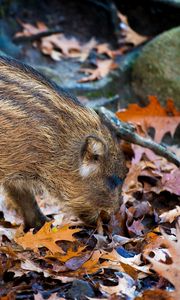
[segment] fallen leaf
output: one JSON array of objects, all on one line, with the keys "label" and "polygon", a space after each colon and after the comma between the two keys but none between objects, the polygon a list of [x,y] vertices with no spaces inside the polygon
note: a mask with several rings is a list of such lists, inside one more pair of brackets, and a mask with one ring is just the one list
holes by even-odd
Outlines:
[{"label": "fallen leaf", "polygon": [[168,249],[171,256],[172,262],[167,264],[167,263],[162,261],[158,261],[154,258],[151,258],[148,256],[145,257],[150,261],[152,265],[152,269],[154,269],[160,276],[164,277],[168,280],[174,285],[175,289],[175,291],[171,293],[174,297],[174,299],[179,300],[180,298],[179,273],[180,275],[180,257],[179,253],[180,245],[180,220],[177,224],[176,229],[176,237],[177,241],[174,241],[170,239],[168,235],[164,232],[162,232],[162,234],[164,238],[163,244],[167,246]]},{"label": "fallen leaf", "polygon": [[1,241],[3,236],[5,236],[10,240],[12,240],[14,237],[16,233],[16,229],[10,228],[6,228],[0,225],[0,241]]},{"label": "fallen leaf", "polygon": [[[56,294],[58,293],[53,293],[49,296],[51,297],[48,297],[48,300],[65,300],[65,298],[60,297]],[[44,300],[45,298],[41,295],[42,294],[38,292],[37,294],[34,294],[34,300]]]},{"label": "fallen leaf", "polygon": [[[39,47],[43,54],[49,55],[52,59],[57,61],[61,59],[62,55],[63,56],[71,58],[76,58],[80,61],[82,62],[86,60],[89,55],[90,51],[96,46],[96,41],[93,37],[90,41],[86,43],[81,45],[79,41],[73,37],[72,38],[68,38],[63,35],[65,34],[54,34],[47,37],[42,38]],[[38,44],[35,45],[38,46]]]},{"label": "fallen leaf", "polygon": [[117,68],[117,66],[114,62],[113,60],[109,59],[105,60],[97,60],[96,62],[97,68],[95,69],[83,68],[82,67],[81,72],[87,73],[85,74],[90,74],[89,76],[81,78],[78,82],[83,82],[94,81],[100,79],[104,77],[112,70],[116,68]]},{"label": "fallen leaf", "polygon": [[43,53],[47,55],[47,54],[51,56],[51,54],[54,48],[60,50],[64,56],[70,57],[72,52],[75,51],[79,53],[81,48],[79,42],[74,38],[67,39],[64,35],[65,34],[54,34],[47,37],[45,37],[41,39],[42,41],[40,47],[40,48],[42,52]]},{"label": "fallen leaf", "polygon": [[136,286],[135,285],[135,281],[128,275],[124,273],[122,273],[122,277],[119,277],[118,275],[118,284],[115,286],[106,286],[101,284],[100,286],[100,290],[103,292],[104,292],[109,296],[114,294],[115,295],[125,295],[130,298],[128,299],[133,299],[135,295]]},{"label": "fallen leaf", "polygon": [[70,259],[67,261],[66,261],[65,265],[69,270],[73,270],[73,271],[77,270],[82,267],[82,265],[90,259],[91,255],[91,253],[87,253],[82,256],[74,257]]},{"label": "fallen leaf", "polygon": [[140,161],[136,164],[132,164],[126,177],[125,181],[123,185],[123,193],[129,194],[132,195],[132,193],[139,191],[143,191],[143,187],[142,183],[138,179],[142,172],[146,170],[156,170],[156,167],[153,162],[149,161],[142,161],[144,160]]},{"label": "fallen leaf", "polygon": [[11,200],[6,197],[5,196],[1,188],[0,190],[0,210],[1,212],[2,210],[5,221],[9,222],[13,225],[18,225],[22,224],[22,218],[17,212],[17,208]]},{"label": "fallen leaf", "polygon": [[143,292],[141,296],[136,297],[135,300],[175,300],[173,296],[172,297],[172,293],[164,290],[156,289],[152,289],[154,290],[147,290]]},{"label": "fallen leaf", "polygon": [[168,150],[173,152],[173,154],[174,152],[176,156],[179,157],[180,157],[180,147],[177,146],[179,145],[173,145],[169,146],[168,144]]},{"label": "fallen leaf", "polygon": [[145,243],[144,248],[143,246],[143,251],[144,255],[147,255],[152,251],[159,248],[163,243],[164,242],[164,238],[161,234],[160,236],[158,231],[158,234],[154,232],[149,232],[145,237],[144,241]]},{"label": "fallen leaf", "polygon": [[85,262],[81,267],[82,271],[85,271],[86,274],[89,274],[94,273],[100,269],[100,264],[99,259],[102,255],[102,252],[98,250],[97,250],[95,251],[94,251],[90,257],[90,259]]},{"label": "fallen leaf", "polygon": [[[58,33],[56,34],[52,34],[48,36],[40,38],[38,42],[34,40],[33,44],[35,47],[40,49],[43,54],[48,55],[54,60],[57,61],[61,60],[62,55],[63,56],[72,58],[76,58],[82,62],[86,60],[89,55],[90,51],[95,47],[97,43],[95,39],[93,38],[88,42],[84,44],[81,45],[79,41],[75,38],[74,37],[68,38],[63,34],[62,33]],[[23,31],[15,34],[15,37],[30,36],[46,31],[50,30],[49,29],[43,22],[36,22],[36,26],[28,23],[25,23],[19,20],[19,22],[23,29]]]},{"label": "fallen leaf", "polygon": [[[106,252],[102,250],[96,250],[91,253],[88,260],[84,263],[82,264],[80,269],[76,271],[76,274],[80,275],[87,274],[92,274],[100,270],[103,270],[103,268],[111,268],[115,269],[119,271],[124,271],[123,267],[118,263],[115,262],[114,264],[111,262],[113,261],[108,258],[108,254],[106,257]],[[100,259],[104,259],[103,260],[101,263]],[[105,258],[105,262],[104,260]]]},{"label": "fallen leaf", "polygon": [[128,20],[126,16],[119,12],[118,11],[118,16],[121,22],[120,27],[121,25],[121,32],[122,38],[118,41],[121,43],[129,43],[134,45],[135,46],[139,45],[143,43],[149,39],[149,37],[147,36],[143,36],[134,31],[130,26],[128,22]]},{"label": "fallen leaf", "polygon": [[72,57],[77,57],[79,61],[83,62],[87,59],[89,55],[93,48],[94,50],[95,46],[96,48],[97,42],[94,38],[92,38],[86,43],[81,45],[81,50],[80,54],[76,56],[75,55]]},{"label": "fallen leaf", "polygon": [[[114,268],[119,267],[117,266],[121,265],[121,271],[124,271],[123,267],[124,265],[128,265],[135,269],[135,271],[138,271],[149,274],[150,273],[148,265],[144,266],[142,264],[141,256],[142,255],[138,254],[133,257],[130,257],[126,258],[118,254],[116,250],[114,248],[110,253],[104,252],[104,253],[101,258],[102,258],[106,259],[110,261],[109,263],[109,265],[111,261],[111,267],[114,266]],[[131,274],[130,275],[131,277]]]},{"label": "fallen leaf", "polygon": [[71,229],[66,225],[60,228],[55,227],[51,229],[52,222],[48,222],[44,224],[44,225],[37,233],[33,234],[33,232],[28,232],[22,236],[16,236],[14,240],[17,243],[23,247],[23,249],[31,249],[35,252],[37,252],[39,247],[45,247],[51,251],[53,253],[64,253],[60,247],[56,244],[56,242],[61,240],[70,241],[72,242],[76,240],[73,236],[73,234],[78,232],[81,230],[79,229]]},{"label": "fallen leaf", "polygon": [[180,216],[180,206],[176,206],[176,208],[166,212],[162,213],[159,217],[161,220],[161,222],[167,222],[171,223],[177,218]]},{"label": "fallen leaf", "polygon": [[28,23],[25,23],[20,20],[18,20],[18,23],[22,26],[23,30],[22,32],[17,32],[15,35],[15,37],[30,36],[35,35],[37,34],[48,30],[47,26],[42,22],[36,22],[36,26],[33,25]]},{"label": "fallen leaf", "polygon": [[49,273],[44,270],[40,267],[37,266],[34,262],[27,259],[26,260],[25,262],[21,262],[21,269],[30,272],[28,271],[33,271],[38,273],[42,273],[42,271],[45,277],[49,277],[50,275]]},{"label": "fallen leaf", "polygon": [[71,259],[75,257],[76,258],[83,256],[86,253],[84,252],[83,254],[83,250],[84,251],[86,247],[84,246],[77,246],[79,247],[75,250],[72,249],[72,247],[68,248],[67,253],[62,254],[58,252],[59,253],[51,254],[52,253],[48,254],[47,254],[45,258],[47,259],[51,258],[55,258],[59,260],[61,262],[66,262]]},{"label": "fallen leaf", "polygon": [[95,50],[96,48],[98,54],[105,54],[111,58],[112,58],[114,57],[113,52],[109,47],[109,44],[105,43],[101,44],[98,44],[95,46]]},{"label": "fallen leaf", "polygon": [[163,174],[162,181],[161,179],[163,189],[175,194],[179,196],[180,196],[180,169],[176,168],[178,169],[173,170],[171,173]]},{"label": "fallen leaf", "polygon": [[138,177],[141,173],[142,167],[142,163],[138,165],[131,165],[131,168],[130,168],[122,188],[124,193],[133,194],[133,192],[138,191],[142,191],[142,184],[138,181]]},{"label": "fallen leaf", "polygon": [[[145,132],[147,132],[148,128],[152,128],[151,127],[155,128],[155,135],[154,140],[158,142],[160,142],[162,139],[165,133],[170,132],[173,137],[175,131],[177,127],[180,122],[180,112],[175,109],[172,100],[168,100],[166,108],[161,107],[160,103],[159,103],[157,98],[154,96],[149,96],[149,100],[150,100],[149,104],[145,107],[141,107],[136,104],[131,104],[129,105],[127,110],[117,112],[116,114],[119,119],[126,122],[132,122],[136,124],[140,124]],[[166,124],[166,126],[163,125]]]},{"label": "fallen leaf", "polygon": [[170,173],[167,169],[166,173],[163,169],[160,173],[159,171],[160,178],[155,186],[151,188],[151,191],[155,192],[157,194],[161,193],[163,191],[168,191],[173,194],[179,196],[180,196],[180,169],[176,168],[170,171]]},{"label": "fallen leaf", "polygon": [[11,291],[5,296],[0,297],[0,300],[16,300],[16,294],[15,289]]},{"label": "fallen leaf", "polygon": [[130,234],[132,233],[138,236],[139,236],[143,235],[145,228],[143,224],[142,225],[142,220],[138,219],[140,220],[133,220],[133,224],[132,222],[131,226],[128,226],[128,230]]}]

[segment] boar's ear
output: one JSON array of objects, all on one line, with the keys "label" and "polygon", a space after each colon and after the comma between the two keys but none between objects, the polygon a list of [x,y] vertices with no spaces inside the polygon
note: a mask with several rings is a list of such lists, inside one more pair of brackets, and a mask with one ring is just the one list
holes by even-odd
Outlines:
[{"label": "boar's ear", "polygon": [[82,177],[86,177],[98,169],[98,164],[101,158],[107,155],[107,146],[105,142],[105,141],[98,137],[93,135],[91,135],[86,137],[83,145],[81,149],[81,160],[80,173]]}]

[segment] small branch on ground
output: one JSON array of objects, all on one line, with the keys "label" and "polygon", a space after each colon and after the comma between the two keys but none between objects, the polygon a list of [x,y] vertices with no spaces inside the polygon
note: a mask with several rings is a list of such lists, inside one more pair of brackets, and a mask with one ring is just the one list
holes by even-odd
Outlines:
[{"label": "small branch on ground", "polygon": [[116,117],[114,113],[104,107],[101,107],[96,109],[98,113],[106,124],[112,128],[117,134],[119,136],[124,140],[131,143],[136,144],[149,149],[153,151],[156,154],[166,158],[169,161],[173,163],[178,167],[180,167],[180,161],[177,156],[173,153],[167,150],[166,146],[157,143],[150,139],[144,138],[139,135],[135,132],[135,127],[127,123],[121,121]]},{"label": "small branch on ground", "polygon": [[119,99],[119,95],[114,95],[113,97],[109,98],[104,98],[106,97],[95,99],[97,100],[90,100],[87,105],[87,107],[88,107],[92,108],[96,110],[100,107],[105,106],[116,103]]},{"label": "small branch on ground", "polygon": [[18,36],[13,38],[13,40],[15,43],[28,42],[32,42],[40,39],[44,37],[50,36],[50,35],[62,33],[62,30],[60,29],[56,29],[58,30],[50,30],[39,32],[39,33],[28,36]]}]

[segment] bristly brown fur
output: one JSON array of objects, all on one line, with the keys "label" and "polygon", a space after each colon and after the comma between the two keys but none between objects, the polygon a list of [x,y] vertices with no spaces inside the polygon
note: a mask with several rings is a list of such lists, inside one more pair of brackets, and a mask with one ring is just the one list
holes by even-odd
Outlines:
[{"label": "bristly brown fur", "polygon": [[[119,191],[110,191],[106,185],[106,178],[114,174],[123,178],[126,173],[123,155],[117,143],[106,126],[102,124],[97,114],[93,111],[81,105],[77,99],[64,90],[60,88],[30,67],[9,58],[0,57],[0,154],[0,181],[4,186],[7,192],[20,207],[27,227],[35,226],[39,223],[42,224],[45,220],[37,205],[34,196],[35,192],[41,185],[61,201],[65,203],[76,214],[88,223],[96,220],[99,212],[103,209],[110,210],[117,206]],[[106,145],[107,149],[106,157],[100,154],[98,163],[93,161],[91,153],[87,155],[87,151],[98,152],[102,145]],[[82,176],[80,169],[89,172],[88,176]],[[94,142],[91,141],[90,136],[95,136]],[[86,153],[81,154],[84,148]]]}]

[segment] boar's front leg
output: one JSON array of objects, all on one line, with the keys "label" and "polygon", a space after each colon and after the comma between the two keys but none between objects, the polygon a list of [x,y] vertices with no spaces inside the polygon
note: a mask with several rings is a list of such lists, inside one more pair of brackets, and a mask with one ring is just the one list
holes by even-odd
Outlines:
[{"label": "boar's front leg", "polygon": [[48,220],[48,218],[44,216],[39,207],[36,201],[34,193],[29,189],[25,187],[18,188],[14,186],[16,185],[5,185],[5,189],[8,195],[17,205],[20,209],[23,217],[24,219],[25,230],[28,230],[29,228],[40,227]]}]

